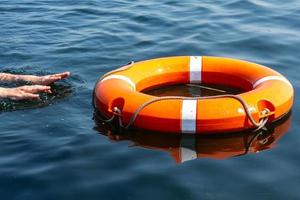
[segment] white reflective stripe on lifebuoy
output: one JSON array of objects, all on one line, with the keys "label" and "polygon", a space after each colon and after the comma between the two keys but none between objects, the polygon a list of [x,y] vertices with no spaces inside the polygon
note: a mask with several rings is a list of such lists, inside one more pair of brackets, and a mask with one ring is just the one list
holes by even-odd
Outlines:
[{"label": "white reflective stripe on lifebuoy", "polygon": [[197,149],[196,140],[197,140],[196,135],[186,135],[181,137],[180,146],[180,152],[179,161],[182,162],[183,162],[195,159],[197,158],[197,152],[196,147]]},{"label": "white reflective stripe on lifebuoy", "polygon": [[201,76],[202,68],[202,57],[200,56],[190,56],[189,71],[189,75],[190,83],[201,83],[202,75]]},{"label": "white reflective stripe on lifebuoy", "polygon": [[195,159],[197,158],[197,154],[195,150],[194,149],[184,148],[186,147],[181,147],[180,150],[180,158],[181,160],[179,161],[183,162]]},{"label": "white reflective stripe on lifebuoy", "polygon": [[134,82],[129,78],[125,76],[121,75],[110,75],[101,80],[101,82],[103,82],[110,79],[117,79],[122,80],[126,82],[131,86],[134,91],[136,90],[136,87]]},{"label": "white reflective stripe on lifebuoy", "polygon": [[196,133],[196,127],[197,109],[197,100],[184,100],[182,101],[181,116],[181,132],[184,133]]},{"label": "white reflective stripe on lifebuoy", "polygon": [[255,88],[262,83],[270,80],[279,80],[284,82],[291,86],[292,86],[290,82],[284,77],[280,76],[266,76],[268,77],[264,77],[258,80],[253,84],[253,88]]}]

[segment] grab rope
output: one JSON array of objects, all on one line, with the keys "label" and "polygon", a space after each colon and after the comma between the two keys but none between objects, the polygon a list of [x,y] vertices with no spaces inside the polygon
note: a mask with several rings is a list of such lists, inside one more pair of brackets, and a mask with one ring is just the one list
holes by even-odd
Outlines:
[{"label": "grab rope", "polygon": [[[221,95],[217,96],[199,97],[190,97],[172,96],[158,97],[150,100],[144,103],[138,107],[132,116],[128,124],[125,126],[122,121],[122,112],[118,107],[114,107],[113,110],[113,116],[107,120],[103,120],[103,121],[108,123],[112,122],[115,118],[117,116],[118,118],[119,126],[125,129],[129,129],[134,123],[140,112],[146,107],[151,104],[155,102],[166,100],[196,100],[207,99],[226,98],[230,98],[238,100],[242,105],[248,118],[256,129],[253,131],[257,131],[264,127],[268,120],[268,116],[262,117],[262,119],[258,122],[255,121],[249,110],[248,106],[244,100],[240,97],[235,95]],[[263,116],[269,114],[270,110],[266,108],[260,112]]]}]

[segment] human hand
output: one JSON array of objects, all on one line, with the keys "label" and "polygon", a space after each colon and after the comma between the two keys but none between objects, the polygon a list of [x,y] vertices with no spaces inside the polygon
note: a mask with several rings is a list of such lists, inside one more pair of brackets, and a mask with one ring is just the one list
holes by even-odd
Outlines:
[{"label": "human hand", "polygon": [[31,85],[29,86],[24,86],[13,88],[0,88],[0,97],[4,98],[8,98],[14,100],[34,99],[39,99],[39,94],[36,93],[43,92],[51,93],[51,88],[50,86],[36,85]]},{"label": "human hand", "polygon": [[18,79],[21,80],[25,81],[30,82],[33,84],[40,85],[49,85],[53,83],[62,79],[67,78],[70,76],[70,72],[65,72],[56,74],[42,76],[28,75],[17,75],[19,76]]}]

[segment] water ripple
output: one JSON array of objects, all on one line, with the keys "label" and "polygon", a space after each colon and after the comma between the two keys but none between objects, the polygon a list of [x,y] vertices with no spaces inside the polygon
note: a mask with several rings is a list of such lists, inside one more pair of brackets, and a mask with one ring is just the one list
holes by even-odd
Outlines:
[{"label": "water ripple", "polygon": [[[4,199],[151,199],[285,199],[300,199],[300,194],[297,188],[300,178],[297,172],[297,167],[300,163],[298,146],[299,118],[299,94],[300,89],[299,62],[297,54],[300,50],[299,34],[300,30],[300,18],[299,0],[284,2],[278,0],[266,1],[259,0],[199,1],[194,0],[182,1],[171,0],[165,1],[135,1],[121,0],[109,1],[93,0],[89,1],[27,0],[2,0],[0,8],[0,63],[2,71],[9,70],[28,73],[56,72],[68,70],[73,73],[72,78],[57,87],[58,101],[50,101],[51,106],[43,106],[38,109],[18,109],[15,112],[1,112],[2,122],[0,126],[0,193]],[[212,55],[234,57],[267,65],[284,74],[293,83],[296,95],[291,127],[272,150],[240,157],[219,161],[204,159],[190,161],[177,166],[169,155],[158,150],[151,150],[136,146],[129,148],[131,141],[109,142],[105,136],[97,134],[92,117],[93,109],[91,105],[92,91],[96,80],[105,73],[129,62],[173,55]],[[31,108],[32,104],[25,104]]]}]

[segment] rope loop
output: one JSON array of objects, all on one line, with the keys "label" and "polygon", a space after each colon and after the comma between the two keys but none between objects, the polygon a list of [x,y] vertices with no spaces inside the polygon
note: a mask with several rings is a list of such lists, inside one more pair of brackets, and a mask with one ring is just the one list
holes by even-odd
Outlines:
[{"label": "rope loop", "polygon": [[[116,115],[119,119],[119,126],[125,129],[129,129],[134,123],[139,114],[144,108],[153,103],[156,102],[164,100],[198,100],[203,99],[224,98],[232,98],[238,100],[242,105],[245,111],[246,115],[255,128],[254,131],[257,131],[263,128],[266,124],[269,118],[270,111],[268,108],[264,108],[261,112],[262,117],[261,117],[259,122],[256,122],[251,113],[249,110],[249,106],[246,103],[241,97],[234,95],[218,95],[220,96],[199,97],[187,97],[173,96],[159,97],[155,98],[143,103],[143,104],[138,107],[130,119],[129,123],[126,125],[123,124],[122,119],[122,112],[118,107],[114,107],[113,110],[113,114],[112,118],[114,118]],[[111,122],[113,119],[112,120],[109,119]]]}]

